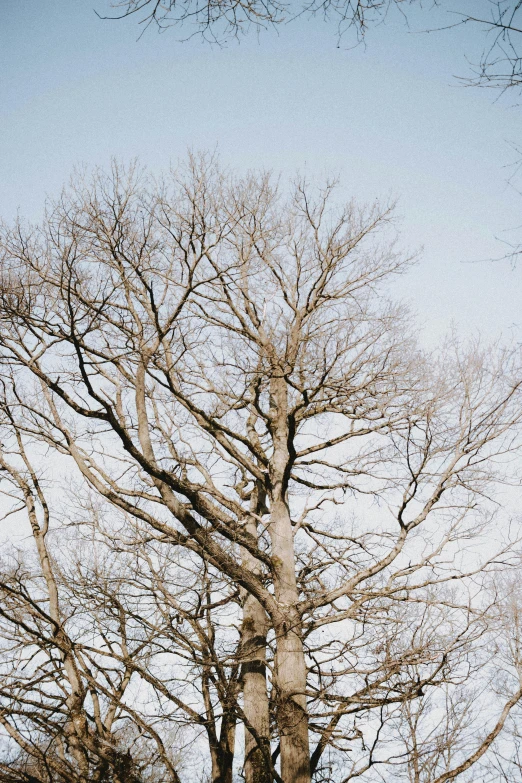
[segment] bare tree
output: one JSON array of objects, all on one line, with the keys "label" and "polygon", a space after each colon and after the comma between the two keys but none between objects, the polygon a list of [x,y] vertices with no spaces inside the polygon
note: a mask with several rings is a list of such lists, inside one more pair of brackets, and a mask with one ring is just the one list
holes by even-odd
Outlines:
[{"label": "bare tree", "polygon": [[[240,712],[238,701],[241,668],[238,644],[234,595],[217,578],[211,579],[205,564],[185,560],[181,567],[174,552],[158,552],[158,547],[135,537],[122,546],[120,527],[118,553],[109,555],[113,563],[104,562],[103,570],[77,561],[65,580],[73,604],[88,606],[105,638],[110,638],[115,617],[126,620],[128,636],[141,645],[141,655],[131,657],[117,639],[110,649],[110,658],[130,668],[141,690],[151,694],[151,702],[140,707],[140,714],[147,713],[147,723],[152,722],[166,749],[172,740],[173,727],[178,729],[177,752],[184,756],[180,761],[180,771],[189,769],[197,753],[198,738],[207,737],[206,754],[210,759],[209,779],[214,783],[228,783],[232,781],[236,726]],[[90,657],[95,652],[95,665],[99,666],[99,652],[83,647],[84,655]]]},{"label": "bare tree", "polygon": [[[11,419],[3,429],[4,453],[0,456],[5,499],[15,502],[5,516],[27,514],[38,554],[37,565],[16,550],[6,557],[0,576],[2,650],[0,656],[0,722],[10,739],[0,770],[0,780],[9,781],[14,773],[23,781],[137,781],[179,781],[178,768],[187,768],[180,748],[195,741],[195,733],[207,733],[212,783],[231,783],[240,668],[236,632],[227,627],[228,644],[221,653],[219,609],[229,614],[230,598],[215,579],[211,590],[205,563],[177,563],[172,551],[163,556],[133,528],[117,526],[117,543],[114,547],[115,523],[101,533],[99,510],[85,521],[81,507],[75,507],[74,529],[81,532],[59,548],[52,540],[50,505],[26,452],[23,430],[16,427],[10,409],[4,404],[4,411]],[[219,589],[219,601],[210,597]]]},{"label": "bare tree", "polygon": [[[104,669],[105,686],[101,685],[78,647],[77,638],[85,627],[79,614],[65,610],[61,600],[59,586],[48,545],[50,519],[49,506],[39,479],[30,461],[22,438],[14,423],[11,411],[4,403],[3,445],[0,461],[4,497],[15,501],[7,515],[25,510],[36,547],[38,565],[34,568],[14,555],[4,563],[0,577],[2,645],[2,675],[0,679],[0,723],[20,754],[19,763],[0,764],[0,777],[10,780],[9,767],[22,781],[105,781],[112,780],[116,783],[142,780],[131,757],[121,745],[117,729],[121,704],[129,684],[132,670],[124,665],[117,670]],[[72,626],[75,630],[72,636],[68,629]]]},{"label": "bare tree", "polygon": [[[334,182],[318,191],[299,180],[290,193],[279,192],[269,175],[234,178],[204,156],[160,185],[117,167],[63,193],[40,228],[6,227],[2,235],[1,356],[19,384],[26,434],[71,457],[90,488],[165,545],[200,559],[226,590],[239,591],[244,614],[235,659],[241,664],[242,705],[231,710],[245,724],[246,781],[351,780],[395,760],[390,743],[397,709],[453,682],[487,628],[481,575],[518,564],[512,541],[481,547],[480,538],[493,528],[496,505],[488,498],[509,467],[508,457],[518,445],[520,377],[518,352],[448,343],[438,356],[423,356],[410,334],[408,313],[385,298],[382,286],[412,263],[392,245],[392,208],[377,203],[366,209],[336,203]],[[439,783],[465,773],[492,745],[522,693],[519,683],[507,693],[483,742],[465,742],[453,766],[437,774]]]}]

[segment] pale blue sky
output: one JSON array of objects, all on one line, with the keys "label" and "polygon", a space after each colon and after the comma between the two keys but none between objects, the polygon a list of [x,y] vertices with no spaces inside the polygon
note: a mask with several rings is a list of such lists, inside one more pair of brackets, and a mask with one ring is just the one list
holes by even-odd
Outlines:
[{"label": "pale blue sky", "polygon": [[[269,167],[289,174],[297,168],[314,176],[326,172],[340,173],[346,195],[366,200],[391,193],[399,196],[405,246],[425,246],[420,266],[397,291],[417,309],[428,341],[435,342],[454,319],[464,331],[481,329],[485,335],[522,333],[522,268],[512,271],[508,263],[477,263],[503,251],[495,236],[515,240],[522,217],[522,198],[506,183],[509,163],[517,158],[508,143],[522,142],[522,107],[513,105],[518,96],[496,101],[494,92],[459,87],[452,75],[468,73],[464,53],[478,56],[478,35],[470,28],[438,34],[410,34],[398,17],[370,33],[367,47],[351,48],[347,37],[338,48],[334,28],[318,20],[298,22],[218,49],[195,40],[180,44],[175,30],[159,35],[152,29],[138,41],[136,21],[102,22],[92,9],[106,10],[109,0],[2,0],[0,7],[0,215],[10,220],[16,212],[37,219],[46,194],[56,194],[75,164],[106,165],[112,155],[125,161],[135,156],[157,172],[184,155],[187,147],[219,149],[224,162],[238,168]],[[424,15],[411,23],[418,28],[436,19]]]}]

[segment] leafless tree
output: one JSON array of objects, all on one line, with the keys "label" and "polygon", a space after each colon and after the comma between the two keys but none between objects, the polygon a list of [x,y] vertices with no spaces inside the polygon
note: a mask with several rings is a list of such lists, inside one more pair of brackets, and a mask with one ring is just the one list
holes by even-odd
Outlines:
[{"label": "leafless tree", "polygon": [[[134,670],[144,666],[151,653],[151,631],[137,635],[132,633],[132,615],[102,591],[104,582],[100,575],[91,589],[89,606],[79,600],[81,596],[78,569],[73,591],[67,589],[49,543],[52,516],[44,488],[46,482],[38,476],[12,412],[3,399],[2,451],[0,458],[2,496],[11,506],[4,517],[25,514],[37,554],[36,563],[29,554],[13,551],[4,559],[0,576],[0,624],[2,636],[0,687],[0,723],[9,739],[7,757],[0,765],[0,779],[28,781],[91,781],[108,782],[169,780],[178,783],[178,775],[154,725],[143,712],[138,714],[127,699]],[[114,566],[109,577],[114,590],[121,583],[121,576]],[[101,621],[98,605],[104,599],[105,624]],[[145,740],[152,740],[154,748],[152,754]]]},{"label": "leafless tree", "polygon": [[[113,523],[103,531],[105,547],[112,562],[104,562],[103,568],[77,561],[64,579],[73,603],[88,606],[91,613],[95,613],[100,628],[110,629],[114,615],[125,618],[136,640],[147,640],[147,654],[128,662],[136,679],[152,693],[157,707],[146,709],[166,728],[158,729],[167,745],[169,723],[184,729],[184,768],[188,768],[187,758],[192,755],[188,749],[198,736],[205,735],[211,766],[209,778],[213,783],[232,783],[236,725],[241,713],[238,698],[240,689],[241,657],[237,624],[239,597],[237,589],[224,583],[197,558],[184,558],[180,564],[180,553],[149,536],[145,537],[132,526],[118,527],[116,554],[114,544],[115,529]],[[111,657],[127,664],[127,655],[120,645],[120,650],[111,649]]]},{"label": "leafless tree", "polygon": [[[51,516],[42,486],[28,458],[21,431],[17,430],[14,445],[3,427],[4,448],[16,459],[10,462],[2,455],[4,498],[14,502],[6,517],[26,511],[39,557],[35,564],[27,553],[13,551],[5,559],[0,576],[2,650],[0,657],[0,720],[10,740],[0,767],[0,780],[54,781],[179,781],[178,769],[188,768],[182,747],[193,744],[201,732],[207,735],[211,783],[231,782],[240,669],[236,630],[225,625],[229,639],[221,655],[219,608],[229,609],[230,599],[215,578],[210,590],[206,564],[184,562],[183,567],[160,554],[133,529],[117,528],[117,545],[107,537],[115,535],[114,524],[100,536],[99,514],[92,515],[88,526],[77,507],[74,528],[81,531],[66,546],[49,545]],[[211,596],[218,589],[220,598],[212,603]]]},{"label": "leafless tree", "polygon": [[[507,479],[521,421],[519,353],[499,348],[461,347],[454,338],[437,355],[425,356],[415,345],[405,308],[388,302],[382,287],[412,262],[394,248],[391,206],[377,204],[365,209],[337,203],[333,182],[318,191],[299,179],[290,192],[280,191],[268,174],[234,178],[203,155],[165,183],[152,183],[137,171],[117,168],[86,183],[74,183],[51,208],[42,227],[7,226],[2,233],[0,359],[15,379],[25,434],[69,457],[92,490],[164,546],[203,563],[219,595],[239,597],[243,615],[234,657],[240,669],[241,702],[231,701],[231,724],[239,718],[245,726],[245,780],[254,782],[369,779],[377,766],[394,764],[400,735],[393,731],[399,709],[411,723],[416,707],[407,708],[429,692],[458,686],[464,671],[479,670],[474,657],[489,627],[482,583],[493,571],[518,565],[514,541],[484,542],[501,516],[494,501],[495,484]],[[438,783],[462,775],[489,751],[521,696],[516,659],[509,691],[490,706],[487,736],[465,742],[446,765],[435,764]],[[152,593],[162,594],[158,575]]]},{"label": "leafless tree", "polygon": [[[26,448],[17,432],[16,441],[5,449],[18,460],[10,462],[4,450],[0,458],[4,498],[15,500],[10,515],[25,507],[38,557],[38,565],[36,569],[14,556],[5,560],[0,579],[2,640],[2,677],[0,687],[0,722],[25,762],[18,765],[17,774],[23,780],[109,780],[138,780],[130,756],[121,751],[113,730],[119,716],[120,704],[129,683],[129,671],[124,668],[107,677],[107,686],[100,691],[90,670],[67,629],[70,624],[81,628],[81,618],[67,613],[61,604],[57,580],[48,548],[49,508],[39,480],[28,458]],[[86,702],[90,695],[95,721],[89,720]],[[1,770],[6,774],[6,765],[3,761]]]},{"label": "leafless tree", "polygon": [[[176,742],[180,753],[180,726],[206,732],[212,767],[212,783],[231,782],[240,670],[236,631],[221,657],[217,609],[227,608],[232,600],[216,578],[210,583],[205,562],[177,564],[171,550],[162,555],[134,529],[112,526],[101,533],[100,510],[90,507],[86,518],[84,504],[73,504],[69,524],[82,532],[66,547],[53,543],[51,503],[46,496],[46,480],[39,478],[29,457],[24,428],[16,421],[17,395],[13,385],[10,404],[3,396],[2,452],[0,458],[2,496],[8,508],[3,518],[17,518],[31,530],[37,556],[35,563],[28,552],[13,550],[5,557],[0,575],[0,626],[3,643],[0,658],[0,722],[10,739],[0,770],[0,779],[10,781],[14,773],[24,780],[59,780],[130,781],[179,780],[175,764]],[[157,708],[147,707],[144,688]],[[142,691],[140,709],[135,708],[136,693]],[[220,598],[213,603],[210,595],[218,589]],[[167,673],[160,659],[168,655]],[[199,696],[200,712],[192,706]]]}]

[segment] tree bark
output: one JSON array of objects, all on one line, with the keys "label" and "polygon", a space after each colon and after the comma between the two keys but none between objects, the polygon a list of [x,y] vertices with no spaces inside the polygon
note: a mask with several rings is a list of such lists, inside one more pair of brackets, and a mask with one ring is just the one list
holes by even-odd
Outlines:
[{"label": "tree bark", "polygon": [[236,716],[235,712],[229,713],[223,715],[220,733],[219,750],[220,783],[233,783],[233,766],[235,746]]},{"label": "tree bark", "polygon": [[[245,726],[245,750],[244,773],[246,783],[272,783],[273,779],[267,761],[270,751],[269,703],[266,676],[266,651],[268,620],[265,610],[251,594],[243,590],[243,619],[241,633],[241,651],[244,712],[246,721]],[[262,488],[256,486],[252,491],[250,507],[258,515],[264,504],[264,494]],[[247,551],[243,549],[242,560],[243,565],[258,574],[260,570],[258,561]],[[248,532],[257,538],[258,532],[255,520],[251,517],[246,526]]]},{"label": "tree bark", "polygon": [[301,619],[296,609],[298,596],[294,564],[293,535],[288,510],[285,502],[274,503],[271,520],[271,529],[275,575],[275,592],[281,612],[280,622],[276,626],[276,662],[277,720],[280,738],[281,774],[284,783],[309,783],[311,779],[307,708],[306,703],[306,668],[301,630]]},{"label": "tree bark", "polygon": [[273,445],[273,453],[270,463],[270,531],[275,594],[280,615],[274,624],[276,633],[276,661],[277,719],[280,738],[281,774],[284,783],[310,783],[311,778],[306,695],[306,666],[302,639],[301,618],[297,611],[298,593],[295,569],[294,539],[287,495],[288,478],[291,464],[291,437],[288,419],[287,389],[284,377],[276,377],[272,379],[270,391],[271,419],[271,430]]}]

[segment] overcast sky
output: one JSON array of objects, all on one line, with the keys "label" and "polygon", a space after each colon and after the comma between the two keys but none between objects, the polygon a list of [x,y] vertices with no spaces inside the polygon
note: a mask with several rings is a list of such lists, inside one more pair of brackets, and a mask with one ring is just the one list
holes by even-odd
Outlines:
[{"label": "overcast sky", "polygon": [[[478,31],[469,28],[427,35],[408,31],[398,14],[368,36],[367,46],[354,48],[351,37],[337,42],[334,25],[304,20],[218,48],[194,40],[180,44],[176,30],[159,35],[151,28],[139,41],[136,20],[100,21],[92,9],[107,10],[109,0],[2,0],[0,7],[0,215],[10,220],[17,212],[36,220],[46,195],[56,194],[76,164],[106,165],[112,155],[126,162],[135,156],[157,173],[184,155],[188,147],[219,150],[223,161],[236,168],[269,167],[290,175],[296,168],[318,177],[325,172],[341,174],[344,194],[366,201],[391,193],[399,197],[404,246],[424,249],[419,267],[396,291],[417,310],[427,343],[437,342],[453,320],[465,332],[522,337],[522,268],[512,270],[508,262],[487,263],[504,252],[498,237],[510,242],[522,237],[522,198],[507,181],[516,155],[510,144],[522,143],[522,106],[516,106],[518,94],[497,101],[494,92],[460,87],[454,76],[470,73],[463,53],[473,60],[480,52]],[[412,20],[413,31],[442,20],[425,14]]]}]

